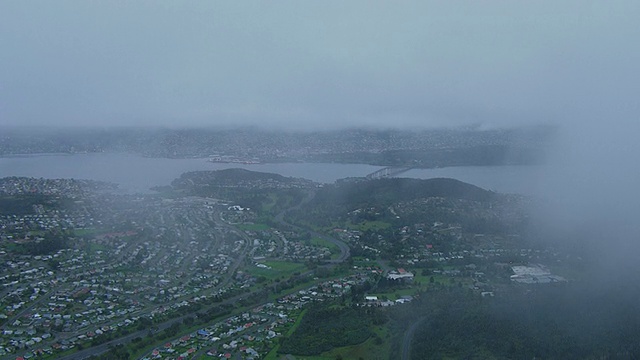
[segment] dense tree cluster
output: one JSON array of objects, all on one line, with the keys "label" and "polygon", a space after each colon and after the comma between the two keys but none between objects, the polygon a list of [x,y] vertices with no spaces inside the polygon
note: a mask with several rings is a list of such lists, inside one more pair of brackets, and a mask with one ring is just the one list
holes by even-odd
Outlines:
[{"label": "dense tree cluster", "polygon": [[368,339],[373,333],[370,328],[373,323],[379,324],[385,321],[374,309],[339,308],[324,306],[315,306],[310,308],[304,316],[299,326],[291,336],[283,339],[279,351],[280,353],[300,355],[316,355],[336,347],[358,344]]},{"label": "dense tree cluster", "polygon": [[570,285],[541,287],[531,290],[513,289],[499,298],[483,298],[457,290],[434,292],[424,296],[411,307],[423,320],[417,329],[411,345],[411,359],[457,358],[474,359],[574,359],[635,358],[640,351],[640,327],[640,306],[636,300],[639,293],[637,289],[631,290],[612,286],[605,292],[594,293],[592,289],[586,288],[581,285]]},{"label": "dense tree cluster", "polygon": [[14,249],[15,253],[30,255],[39,255],[52,254],[62,249],[65,249],[71,246],[71,241],[70,239],[72,235],[70,231],[49,231],[44,233],[41,238],[17,245]]},{"label": "dense tree cluster", "polygon": [[14,215],[18,216],[30,214],[34,214],[35,212],[34,207],[38,205],[44,205],[52,208],[57,201],[53,196],[34,194],[29,194],[27,195],[14,195],[16,196],[4,195],[0,196],[0,215]]},{"label": "dense tree cluster", "polygon": [[[401,202],[412,201],[416,199],[437,197],[450,199],[481,202],[487,202],[497,200],[500,195],[454,179],[438,178],[425,180],[404,178],[384,178],[370,181],[344,182],[324,187],[318,191],[314,199],[303,207],[302,211],[290,215],[295,221],[322,226],[329,226],[333,223],[348,220],[352,222],[383,220],[392,222],[396,221],[396,216],[388,211],[388,207]],[[436,211],[436,207],[430,207],[430,211]],[[356,213],[352,212],[357,209],[361,209]]]}]

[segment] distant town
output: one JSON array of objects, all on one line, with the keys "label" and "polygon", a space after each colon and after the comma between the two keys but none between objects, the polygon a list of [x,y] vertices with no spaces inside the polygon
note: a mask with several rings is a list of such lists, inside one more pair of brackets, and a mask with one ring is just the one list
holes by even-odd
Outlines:
[{"label": "distant town", "polygon": [[0,156],[51,153],[67,153],[126,152],[152,157],[175,158],[207,158],[214,162],[239,163],[249,164],[271,162],[321,162],[358,163],[387,166],[439,167],[445,166],[526,164],[539,163],[544,156],[543,151],[555,129],[547,127],[484,130],[472,128],[420,130],[378,130],[356,129],[340,131],[293,132],[252,129],[239,130],[191,129],[149,129],[145,128],[77,129],[40,129],[4,128],[0,134]]}]

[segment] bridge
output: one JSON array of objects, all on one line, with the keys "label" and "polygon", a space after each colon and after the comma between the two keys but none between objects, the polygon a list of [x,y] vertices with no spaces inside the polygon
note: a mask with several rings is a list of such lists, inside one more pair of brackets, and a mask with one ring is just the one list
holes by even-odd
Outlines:
[{"label": "bridge", "polygon": [[408,171],[412,169],[412,167],[402,167],[390,166],[378,170],[374,172],[367,175],[366,178],[369,179],[377,179],[381,178],[394,177],[400,174]]}]

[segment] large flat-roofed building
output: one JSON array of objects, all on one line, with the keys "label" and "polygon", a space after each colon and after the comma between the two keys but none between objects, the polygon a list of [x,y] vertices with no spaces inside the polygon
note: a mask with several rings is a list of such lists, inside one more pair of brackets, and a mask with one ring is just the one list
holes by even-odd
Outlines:
[{"label": "large flat-roofed building", "polygon": [[392,280],[400,280],[398,279],[407,280],[413,280],[414,276],[415,275],[403,269],[398,269],[398,271],[390,271],[387,276],[387,279]]},{"label": "large flat-roofed building", "polygon": [[556,275],[552,275],[550,271],[543,265],[538,264],[533,266],[513,266],[512,269],[515,275],[511,275],[511,280],[516,282],[528,284],[537,284],[559,282],[563,282],[567,280],[562,277]]}]

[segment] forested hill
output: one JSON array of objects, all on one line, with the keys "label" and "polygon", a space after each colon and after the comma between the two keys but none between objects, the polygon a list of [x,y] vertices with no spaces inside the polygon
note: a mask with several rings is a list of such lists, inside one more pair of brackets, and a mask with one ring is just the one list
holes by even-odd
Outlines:
[{"label": "forested hill", "polygon": [[400,178],[386,178],[374,180],[353,182],[341,182],[335,185],[325,187],[316,194],[315,203],[330,203],[338,205],[357,205],[367,203],[373,203],[383,205],[387,205],[394,202],[412,200],[419,198],[438,197],[480,201],[489,201],[495,198],[498,194],[458,180],[447,178],[420,179]]},{"label": "forested hill", "polygon": [[184,173],[177,179],[172,182],[173,186],[179,187],[187,185],[208,184],[222,185],[231,184],[235,184],[241,181],[262,181],[266,180],[282,182],[286,182],[291,180],[278,174],[256,172],[238,168],[237,168],[214,171],[196,171]]},{"label": "forested hill", "polygon": [[158,189],[169,192],[174,191],[185,194],[223,199],[240,204],[244,207],[255,209],[263,209],[276,212],[281,211],[300,202],[305,196],[307,189],[316,188],[318,184],[306,179],[282,176],[278,174],[258,172],[236,168],[214,171],[198,171],[185,173],[171,183],[171,187]]},{"label": "forested hill", "polygon": [[290,221],[313,226],[326,227],[348,227],[354,225],[361,228],[367,228],[373,222],[383,226],[402,226],[411,224],[440,222],[450,224],[462,225],[465,230],[482,233],[512,232],[511,225],[522,223],[520,213],[513,210],[513,206],[517,201],[512,203],[510,195],[505,195],[485,190],[473,185],[449,178],[418,179],[400,178],[385,178],[387,179],[342,181],[319,189],[312,200],[302,206],[301,210],[286,214]]},{"label": "forested hill", "polygon": [[277,174],[252,171],[238,168],[227,169],[214,171],[197,171],[185,173],[171,183],[174,188],[183,188],[209,186],[222,187],[270,187],[268,186],[277,187],[300,185],[304,184],[309,185],[313,184],[310,180],[288,177]]}]

